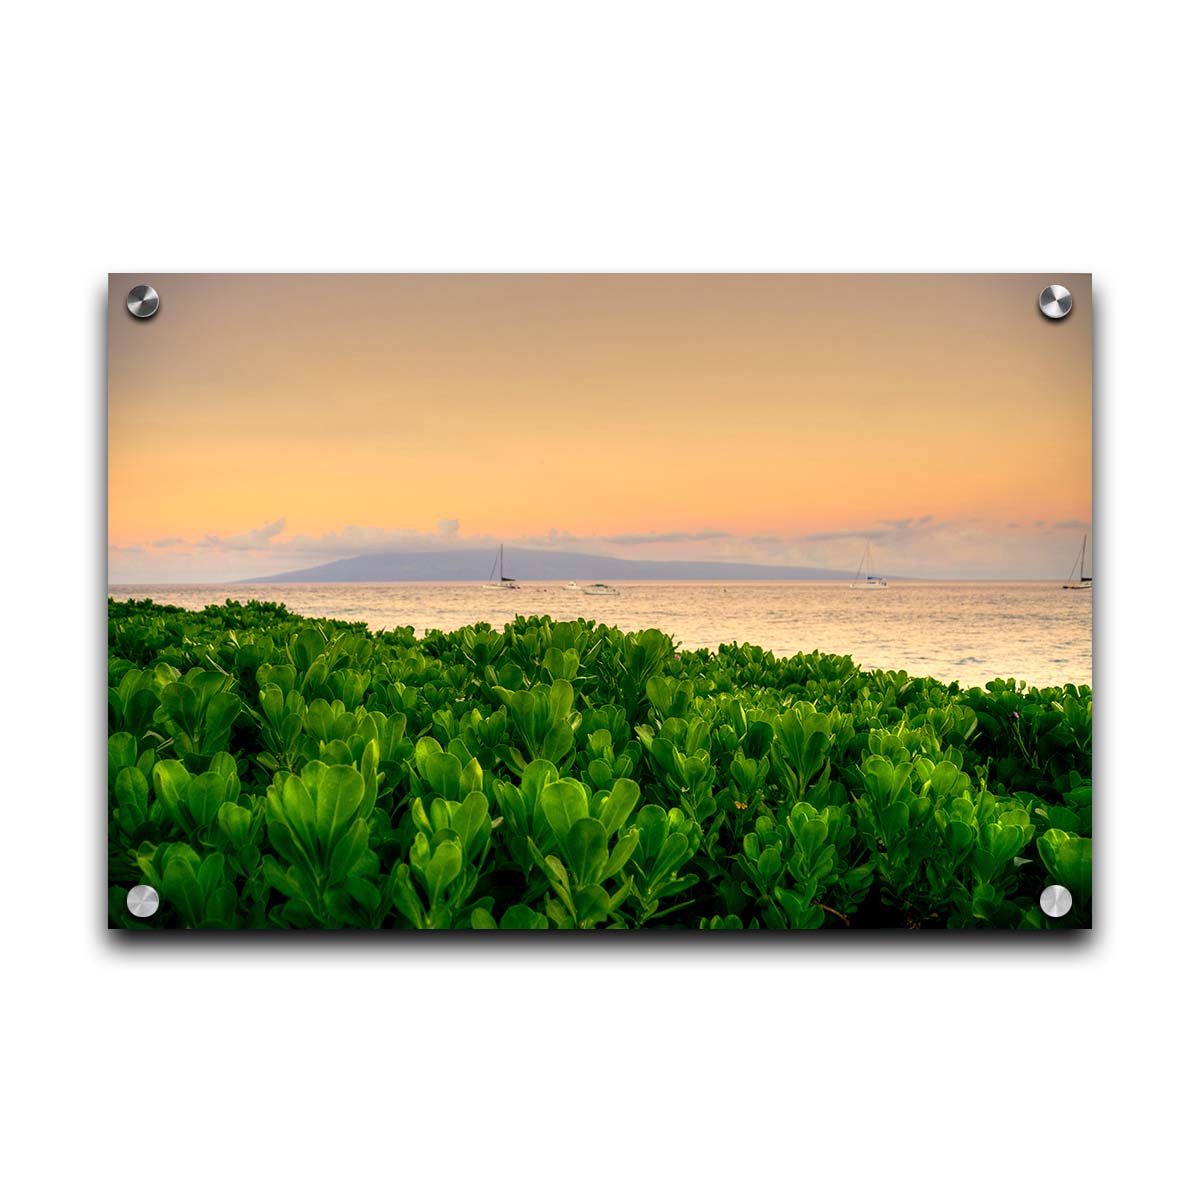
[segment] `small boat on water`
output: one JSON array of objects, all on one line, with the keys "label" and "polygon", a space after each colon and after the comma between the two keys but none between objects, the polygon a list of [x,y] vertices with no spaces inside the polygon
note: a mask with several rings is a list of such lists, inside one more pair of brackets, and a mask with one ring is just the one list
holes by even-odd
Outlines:
[{"label": "small boat on water", "polygon": [[[869,538],[855,578],[849,586],[853,589],[867,589],[874,590],[888,587],[886,577],[870,575],[870,560],[871,544]],[[862,573],[865,565],[867,574]]]},{"label": "small boat on water", "polygon": [[593,595],[620,595],[619,590],[604,583],[597,582],[587,586],[582,589],[584,594]]},{"label": "small boat on water", "polygon": [[[504,573],[503,550],[503,544],[501,544],[488,581],[483,586],[488,589],[518,590],[519,586],[514,579],[507,577]],[[497,578],[497,563],[499,568],[499,574]]]},{"label": "small boat on water", "polygon": [[[1065,590],[1092,590],[1092,577],[1083,575],[1087,537],[1085,533],[1077,560],[1073,561],[1069,580],[1061,586]],[[1078,567],[1078,579],[1075,578],[1077,561]]]},{"label": "small boat on water", "polygon": [[562,590],[575,591],[579,591],[583,590],[579,586],[576,581],[573,580],[562,586]]}]

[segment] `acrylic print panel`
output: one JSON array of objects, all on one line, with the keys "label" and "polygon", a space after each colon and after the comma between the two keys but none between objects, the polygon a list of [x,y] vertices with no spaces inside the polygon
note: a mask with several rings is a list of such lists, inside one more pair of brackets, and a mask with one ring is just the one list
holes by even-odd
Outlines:
[{"label": "acrylic print panel", "polygon": [[[148,275],[111,276],[109,315],[109,924],[126,929],[616,930],[893,930],[1086,928],[1091,922],[1091,278],[1079,275]],[[1064,291],[1050,314],[1044,313],[1038,299],[1051,283]]]}]

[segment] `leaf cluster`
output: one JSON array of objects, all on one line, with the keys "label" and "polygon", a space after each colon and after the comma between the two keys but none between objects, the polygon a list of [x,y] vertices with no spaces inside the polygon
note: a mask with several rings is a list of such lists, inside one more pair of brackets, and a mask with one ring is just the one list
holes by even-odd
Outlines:
[{"label": "leaf cluster", "polygon": [[[1076,904],[1061,924],[1088,925],[1091,918],[1091,690],[1085,687],[1033,688],[1011,679],[968,690],[900,672],[863,671],[848,657],[812,653],[780,658],[751,645],[685,652],[655,629],[631,634],[594,622],[519,616],[499,631],[482,624],[417,638],[410,627],[372,633],[360,624],[302,618],[275,604],[230,602],[195,613],[141,601],[109,602],[109,918],[114,925],[200,928],[589,929],[1046,928],[1037,897],[1050,882],[1068,886]],[[157,887],[165,903],[149,922],[132,919],[123,906],[126,889],[143,881]]]}]

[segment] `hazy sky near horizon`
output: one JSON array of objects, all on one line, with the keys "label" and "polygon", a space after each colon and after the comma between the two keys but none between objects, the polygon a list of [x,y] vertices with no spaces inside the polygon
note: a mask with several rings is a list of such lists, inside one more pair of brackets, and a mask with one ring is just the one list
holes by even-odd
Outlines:
[{"label": "hazy sky near horizon", "polygon": [[[109,572],[112,583],[219,582],[268,574],[366,552],[508,543],[652,559],[723,560],[855,569],[868,536],[879,572],[927,578],[1063,578],[1092,519],[1091,288],[1084,275],[162,275],[109,277]],[[1040,316],[1036,295],[1051,280],[1071,288],[1075,311],[1059,323]],[[129,317],[123,298],[139,282],[153,283],[163,300],[149,322]]]}]

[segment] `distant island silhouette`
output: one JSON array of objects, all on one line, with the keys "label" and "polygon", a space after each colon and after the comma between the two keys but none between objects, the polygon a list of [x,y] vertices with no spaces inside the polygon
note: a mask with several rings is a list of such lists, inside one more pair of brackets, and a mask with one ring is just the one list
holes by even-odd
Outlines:
[{"label": "distant island silhouette", "polygon": [[[633,560],[561,551],[525,549],[515,545],[505,549],[506,572],[518,581],[598,580],[851,580],[855,572],[798,566],[779,567],[745,563]],[[477,549],[364,554],[311,567],[239,581],[246,583],[329,582],[474,582],[486,580],[493,568],[496,547]]]}]

